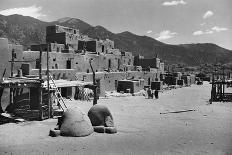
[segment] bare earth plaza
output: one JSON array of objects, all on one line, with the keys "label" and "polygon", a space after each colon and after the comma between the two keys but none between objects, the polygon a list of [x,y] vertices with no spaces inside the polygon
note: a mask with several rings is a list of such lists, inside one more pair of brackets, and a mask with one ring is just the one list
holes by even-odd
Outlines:
[{"label": "bare earth plaza", "polygon": [[[48,131],[56,125],[57,119],[51,119],[43,121],[36,121],[16,124],[11,123],[0,126],[0,132],[1,139],[0,146],[1,154],[231,154],[231,132],[232,122],[231,112],[232,108],[231,104],[220,103],[218,104],[207,105],[208,98],[210,97],[209,84],[205,84],[200,87],[196,85],[189,87],[175,89],[161,93],[159,100],[155,100],[146,99],[142,96],[112,97],[108,99],[102,99],[98,100],[98,104],[106,105],[112,112],[118,131],[116,134],[110,134],[94,133],[86,137],[66,137],[60,136],[55,138],[48,136]],[[93,104],[90,102],[77,102],[67,101],[70,107],[80,106],[86,113]],[[159,114],[162,112],[166,112],[193,109],[197,111],[182,113]]]}]

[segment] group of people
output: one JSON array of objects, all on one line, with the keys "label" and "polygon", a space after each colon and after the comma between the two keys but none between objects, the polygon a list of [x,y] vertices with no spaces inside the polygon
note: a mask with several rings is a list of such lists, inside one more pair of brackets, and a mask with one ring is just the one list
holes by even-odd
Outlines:
[{"label": "group of people", "polygon": [[158,89],[155,89],[154,93],[151,89],[152,88],[148,88],[147,91],[148,100],[149,99],[153,99],[154,96],[156,100],[157,99],[159,98],[159,93]]}]

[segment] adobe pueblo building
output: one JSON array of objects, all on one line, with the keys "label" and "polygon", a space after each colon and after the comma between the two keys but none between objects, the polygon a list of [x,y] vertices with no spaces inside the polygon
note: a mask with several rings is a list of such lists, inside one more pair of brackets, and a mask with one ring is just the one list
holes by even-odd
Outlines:
[{"label": "adobe pueblo building", "polygon": [[[54,79],[58,80],[61,79],[76,80],[83,81],[92,82],[92,73],[89,62],[89,59],[92,59],[92,64],[94,72],[95,70],[97,84],[100,89],[100,96],[104,96],[106,91],[110,91],[117,90],[118,81],[126,79],[135,80],[144,79],[144,83],[140,82],[142,90],[144,84],[149,86],[152,81],[160,81],[160,74],[164,73],[164,68],[163,63],[160,63],[160,59],[158,58],[151,59],[154,65],[152,65],[153,68],[148,71],[138,71],[138,67],[135,66],[134,61],[134,57],[131,52],[120,51],[120,50],[114,48],[114,42],[108,39],[104,40],[100,40],[92,39],[87,36],[81,35],[78,30],[56,25],[53,26],[48,26],[46,31],[47,33],[46,40],[48,44],[36,45],[31,46],[31,51],[24,51],[23,54],[24,60],[31,60],[38,59],[40,50],[45,51],[49,50],[49,65],[50,71]],[[32,61],[27,68],[31,68],[28,70],[28,74],[33,75],[38,74],[38,63]],[[43,62],[47,62],[46,52],[43,52],[42,61],[42,70],[46,70],[46,63]]]},{"label": "adobe pueblo building", "polygon": [[[53,87],[57,88],[62,96],[66,98],[75,98],[80,91],[80,89],[92,84],[93,80],[93,75],[92,68],[95,74],[98,96],[105,96],[105,91],[127,91],[131,93],[135,93],[144,88],[144,86],[149,85],[150,86],[152,82],[159,82],[162,74],[164,74],[164,62],[163,64],[157,56],[151,59],[145,59],[140,56],[135,59],[131,52],[121,51],[114,47],[114,42],[108,39],[105,40],[93,39],[79,33],[80,32],[76,29],[55,25],[46,27],[46,44],[32,45],[30,50],[24,52],[21,45],[9,45],[7,39],[0,38],[1,59],[0,70],[0,76],[4,75],[4,79],[1,83],[1,88],[11,88],[11,98],[4,97],[7,91],[3,90],[2,101],[4,103],[8,99],[11,104],[16,104],[13,102],[24,95],[24,88],[29,91],[25,91],[28,104],[20,100],[19,105],[12,107],[21,107],[26,104],[29,111],[43,109],[39,102],[41,102],[48,107],[52,107],[54,105],[48,105],[46,100],[43,98],[34,103],[33,99],[36,97],[46,96],[46,92],[53,90]],[[37,88],[42,88],[42,95],[38,96],[39,93]],[[91,59],[92,69],[91,70],[90,61]],[[52,78],[47,82],[48,77]],[[49,71],[50,76],[46,76]],[[21,95],[16,95],[16,93],[21,93]],[[29,84],[25,84],[30,80]],[[51,95],[49,99],[53,99]]]}]

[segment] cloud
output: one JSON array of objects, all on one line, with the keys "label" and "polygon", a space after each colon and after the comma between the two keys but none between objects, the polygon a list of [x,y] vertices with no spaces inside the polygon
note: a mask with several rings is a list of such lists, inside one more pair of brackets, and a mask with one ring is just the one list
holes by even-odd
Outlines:
[{"label": "cloud", "polygon": [[160,35],[155,39],[160,40],[164,40],[172,38],[176,35],[178,34],[175,32],[171,32],[168,30],[163,30],[165,31],[161,31],[158,35]]},{"label": "cloud", "polygon": [[149,34],[152,33],[152,30],[149,30],[145,33]]},{"label": "cloud", "polygon": [[219,32],[228,30],[228,28],[221,27],[215,26],[210,29],[204,31],[200,30],[193,32],[193,35],[197,36],[197,35],[212,34],[215,32]]},{"label": "cloud", "polygon": [[173,1],[169,1],[171,2],[167,1],[162,3],[162,5],[167,6],[173,6],[181,4],[183,5],[188,4],[183,0],[175,0]]},{"label": "cloud", "polygon": [[200,30],[193,32],[193,35],[200,35],[204,34],[204,32]]},{"label": "cloud", "polygon": [[213,12],[209,10],[209,12],[208,10],[205,14],[204,12],[203,18],[205,19],[210,17],[214,15],[214,13]]},{"label": "cloud", "polygon": [[206,29],[205,34],[210,34],[215,33],[211,30],[207,30]]},{"label": "cloud", "polygon": [[217,32],[219,32],[228,30],[228,28],[218,27],[219,26],[215,26],[211,28],[213,30]]},{"label": "cloud", "polygon": [[193,35],[197,36],[200,35],[208,34],[212,34],[215,33],[211,30],[201,31],[203,30],[199,30],[194,32],[193,31]]},{"label": "cloud", "polygon": [[206,23],[201,23],[200,26],[202,26],[206,25]]},{"label": "cloud", "polygon": [[41,13],[42,7],[38,7],[34,5],[32,6],[26,7],[16,8],[12,8],[0,11],[0,14],[8,16],[9,15],[15,14],[19,14],[25,16],[30,16],[36,18],[38,18],[46,16],[47,15],[45,15]]}]

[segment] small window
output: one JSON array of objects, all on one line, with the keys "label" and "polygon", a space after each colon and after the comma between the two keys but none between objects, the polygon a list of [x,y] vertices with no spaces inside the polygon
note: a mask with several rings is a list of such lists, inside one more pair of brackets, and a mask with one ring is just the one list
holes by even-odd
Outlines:
[{"label": "small window", "polygon": [[109,59],[108,62],[108,68],[111,68],[111,59]]},{"label": "small window", "polygon": [[87,73],[89,73],[89,69],[87,69]]},{"label": "small window", "polygon": [[36,59],[36,64],[35,68],[38,69],[40,68],[40,59]]}]

